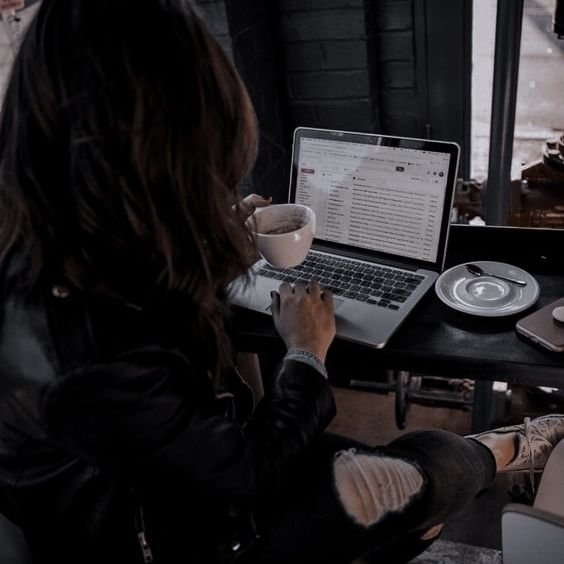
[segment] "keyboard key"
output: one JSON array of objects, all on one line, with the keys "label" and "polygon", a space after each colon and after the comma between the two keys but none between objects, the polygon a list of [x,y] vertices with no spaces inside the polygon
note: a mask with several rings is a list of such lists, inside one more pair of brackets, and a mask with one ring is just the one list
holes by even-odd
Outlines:
[{"label": "keyboard key", "polygon": [[393,290],[393,293],[400,296],[408,296],[412,293],[409,290],[395,287]]},{"label": "keyboard key", "polygon": [[397,310],[399,309],[399,306],[394,304],[390,304],[386,307],[388,307],[388,309]]}]

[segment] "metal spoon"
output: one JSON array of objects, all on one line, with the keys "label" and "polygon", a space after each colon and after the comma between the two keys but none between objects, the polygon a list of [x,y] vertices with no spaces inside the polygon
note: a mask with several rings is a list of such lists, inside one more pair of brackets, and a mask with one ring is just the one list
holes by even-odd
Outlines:
[{"label": "metal spoon", "polygon": [[485,272],[482,268],[477,265],[473,264],[464,265],[468,271],[472,274],[476,276],[491,276],[519,286],[526,286],[527,282],[526,281],[509,278],[501,275]]}]

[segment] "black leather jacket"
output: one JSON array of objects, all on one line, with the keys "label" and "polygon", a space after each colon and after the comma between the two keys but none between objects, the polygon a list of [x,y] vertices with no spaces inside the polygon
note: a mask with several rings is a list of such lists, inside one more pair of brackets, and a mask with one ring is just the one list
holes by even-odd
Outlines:
[{"label": "black leather jacket", "polygon": [[[181,308],[170,308],[175,314],[152,314],[114,299],[87,296],[51,281],[45,283],[32,293],[22,294],[16,278],[5,275],[3,285],[0,345],[0,511],[22,528],[38,562],[144,562],[137,544],[139,499],[149,497],[155,526],[176,514],[187,522],[198,522],[208,513],[213,524],[216,509],[244,503],[252,507],[260,492],[275,486],[280,473],[327,425],[336,412],[330,387],[323,377],[307,364],[287,360],[281,365],[272,388],[245,424],[226,416],[225,407],[205,371],[201,348],[182,341]],[[190,561],[212,562],[212,558],[194,556]],[[117,556],[122,548],[128,559]],[[154,537],[149,522],[147,536]]]}]

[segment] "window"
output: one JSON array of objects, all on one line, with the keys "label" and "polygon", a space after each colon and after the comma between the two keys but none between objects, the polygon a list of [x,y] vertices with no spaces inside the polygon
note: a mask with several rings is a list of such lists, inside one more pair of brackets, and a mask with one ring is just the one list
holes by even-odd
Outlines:
[{"label": "window", "polygon": [[[558,144],[546,142],[559,139],[564,131],[564,100],[561,94],[564,89],[564,41],[557,38],[553,31],[553,17],[555,10],[555,0],[524,0],[520,50],[513,150],[511,165],[511,189],[508,218],[509,225],[544,227],[564,227],[564,159],[558,167]],[[459,205],[463,221],[471,220],[473,214],[483,218],[486,214],[482,183],[488,175],[491,115],[497,0],[480,0],[474,2],[473,11],[472,127],[472,154],[471,175],[477,181],[468,185]],[[547,158],[547,150],[551,150],[556,164],[552,166]]]}]

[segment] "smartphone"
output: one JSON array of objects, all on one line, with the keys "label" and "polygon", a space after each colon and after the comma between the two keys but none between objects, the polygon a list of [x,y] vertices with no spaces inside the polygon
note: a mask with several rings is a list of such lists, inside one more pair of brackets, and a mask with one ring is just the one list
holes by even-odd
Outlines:
[{"label": "smartphone", "polygon": [[532,341],[554,352],[564,352],[564,324],[555,320],[552,313],[554,309],[564,305],[564,297],[520,319],[516,324],[516,331]]}]

